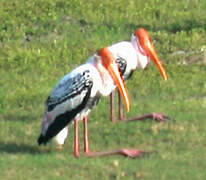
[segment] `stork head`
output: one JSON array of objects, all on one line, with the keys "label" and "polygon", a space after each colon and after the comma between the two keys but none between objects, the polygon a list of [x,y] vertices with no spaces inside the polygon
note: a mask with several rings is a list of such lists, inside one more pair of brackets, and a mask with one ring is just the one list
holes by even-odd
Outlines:
[{"label": "stork head", "polygon": [[160,59],[159,58],[153,45],[152,42],[151,38],[149,34],[144,28],[140,28],[134,33],[131,40],[133,45],[134,45],[135,49],[139,52],[144,56],[148,56],[150,59],[154,61],[160,72],[164,80],[167,81],[168,79],[167,72]]},{"label": "stork head", "polygon": [[119,72],[118,66],[112,54],[107,47],[103,47],[98,53],[98,54],[101,58],[101,62],[102,64],[109,73],[111,77],[115,83],[119,90],[121,94],[126,105],[127,111],[131,110],[130,109],[130,102],[129,95],[128,95],[126,87],[123,79]]}]

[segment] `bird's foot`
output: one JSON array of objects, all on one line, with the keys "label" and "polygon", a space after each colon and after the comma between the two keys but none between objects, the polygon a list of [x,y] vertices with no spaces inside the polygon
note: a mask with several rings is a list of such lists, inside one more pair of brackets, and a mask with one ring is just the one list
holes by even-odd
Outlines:
[{"label": "bird's foot", "polygon": [[140,157],[146,154],[148,154],[148,152],[142,150],[134,149],[121,149],[120,152],[120,154],[128,157],[133,158]]},{"label": "bird's foot", "polygon": [[103,152],[90,152],[87,154],[85,155],[88,157],[98,157],[112,155],[122,155],[127,157],[134,158],[140,157],[146,154],[148,154],[148,152],[142,150],[134,149],[127,149],[123,148],[125,149],[115,150]]},{"label": "bird's foot", "polygon": [[167,121],[171,119],[167,116],[161,113],[152,113],[151,116],[152,114],[152,118],[158,122],[169,122]]}]

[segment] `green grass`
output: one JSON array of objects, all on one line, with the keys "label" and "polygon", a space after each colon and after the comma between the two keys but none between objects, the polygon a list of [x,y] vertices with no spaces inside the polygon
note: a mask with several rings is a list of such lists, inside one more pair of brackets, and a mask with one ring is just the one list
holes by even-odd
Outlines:
[{"label": "green grass", "polygon": [[[136,0],[127,1],[123,0],[105,1],[92,0],[88,1],[82,0],[56,0],[50,1],[34,0],[22,1],[9,0],[0,2],[0,129],[0,177],[7,179],[62,179],[96,179],[155,179],[160,180],[171,179],[192,180],[197,179],[202,180],[206,178],[206,141],[206,123],[205,119],[206,97],[206,17],[205,13],[206,5],[205,0],[192,0],[188,1],[170,0],[161,1],[157,0]],[[109,120],[109,98],[103,98],[96,109],[90,115],[89,130],[92,150],[101,150],[116,149],[122,147],[136,147],[154,152],[148,156],[137,159],[132,159],[118,156],[87,159],[84,155],[79,159],[73,158],[73,127],[71,127],[70,136],[66,143],[64,151],[58,152],[47,147],[39,147],[36,142],[40,129],[44,107],[44,102],[57,81],[65,74],[83,62],[98,49],[116,42],[129,38],[131,33],[141,26],[149,30],[156,48],[168,71],[169,79],[167,83],[163,82],[157,68],[153,65],[144,70],[137,71],[132,79],[127,84],[132,101],[132,108],[128,116],[133,116],[151,112],[163,112],[172,118],[173,120],[165,124],[153,122],[149,120],[143,123],[137,122],[112,124]]]}]

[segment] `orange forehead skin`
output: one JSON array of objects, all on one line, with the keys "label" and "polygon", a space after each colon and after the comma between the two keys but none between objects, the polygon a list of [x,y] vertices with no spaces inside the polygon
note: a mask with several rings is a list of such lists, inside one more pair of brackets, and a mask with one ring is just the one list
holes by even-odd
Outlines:
[{"label": "orange forehead skin", "polygon": [[102,64],[106,67],[107,67],[111,64],[115,62],[114,59],[113,55],[112,54],[108,49],[109,48],[105,47],[101,49],[98,53],[98,55],[102,57]]},{"label": "orange forehead skin", "polygon": [[138,29],[135,33],[139,38],[140,36],[140,38],[149,36],[149,33],[147,32],[148,31],[143,28]]},{"label": "orange forehead skin", "polygon": [[144,47],[148,42],[148,40],[151,44],[151,38],[148,32],[148,31],[143,28],[138,29],[135,33],[135,34],[138,38],[140,42],[140,44]]},{"label": "orange forehead skin", "polygon": [[153,46],[150,35],[149,34],[144,28],[142,28],[138,29],[135,33],[135,34],[138,38],[139,42],[142,47],[150,57],[155,63],[159,69],[165,81],[166,80],[168,79],[167,74],[167,72],[161,61],[158,56],[154,47]]}]

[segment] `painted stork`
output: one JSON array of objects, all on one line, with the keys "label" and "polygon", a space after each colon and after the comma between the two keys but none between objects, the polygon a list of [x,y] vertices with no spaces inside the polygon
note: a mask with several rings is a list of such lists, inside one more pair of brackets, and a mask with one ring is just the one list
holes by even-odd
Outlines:
[{"label": "painted stork", "polygon": [[[39,145],[48,143],[52,138],[61,149],[68,134],[68,125],[74,120],[74,157],[80,157],[79,150],[78,125],[79,120],[83,120],[84,126],[84,150],[87,156],[91,157],[115,154],[119,154],[131,157],[136,157],[144,154],[144,151],[136,149],[123,149],[105,152],[91,152],[89,146],[87,124],[87,117],[93,107],[97,105],[101,96],[106,96],[110,95],[111,99],[111,118],[113,122],[116,121],[114,114],[114,93],[117,86],[120,96],[121,95],[126,106],[127,111],[129,111],[131,106],[129,96],[124,81],[128,79],[136,69],[146,67],[150,61],[150,59],[154,61],[158,68],[164,80],[168,80],[167,73],[154,48],[148,32],[145,29],[141,28],[131,35],[131,41],[123,41],[109,47],[105,47],[100,50],[88,60],[85,64],[81,65],[65,76],[59,81],[46,101],[46,109],[42,124],[42,130],[38,140]],[[153,113],[135,118],[128,119],[124,118],[122,107],[121,98],[119,98],[119,111],[120,119],[125,120],[123,121],[139,120],[147,118],[153,118],[159,121],[161,121],[167,118],[164,114]]]}]

